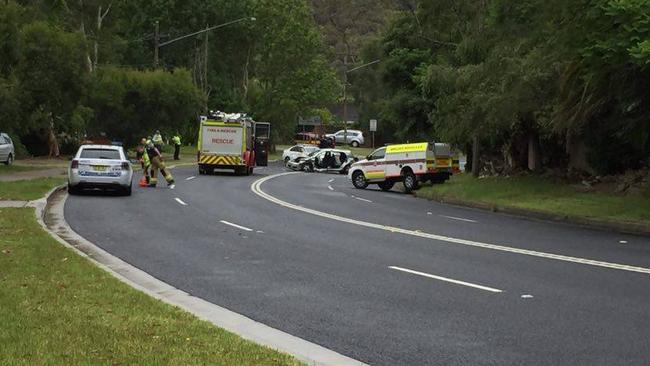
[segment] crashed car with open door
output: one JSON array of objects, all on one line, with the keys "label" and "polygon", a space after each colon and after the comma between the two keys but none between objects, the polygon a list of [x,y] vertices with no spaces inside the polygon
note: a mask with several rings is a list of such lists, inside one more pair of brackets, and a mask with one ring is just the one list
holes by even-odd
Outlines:
[{"label": "crashed car with open door", "polygon": [[299,157],[294,160],[288,162],[286,166],[291,169],[298,171],[315,172],[332,173],[347,174],[351,165],[358,160],[349,150],[331,149],[323,149],[309,155],[306,157]]}]

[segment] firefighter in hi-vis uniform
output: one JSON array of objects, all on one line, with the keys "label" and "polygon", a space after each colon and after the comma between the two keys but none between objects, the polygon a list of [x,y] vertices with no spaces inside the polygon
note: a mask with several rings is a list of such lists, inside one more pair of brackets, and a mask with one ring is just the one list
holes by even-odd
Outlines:
[{"label": "firefighter in hi-vis uniform", "polygon": [[174,184],[174,180],[172,175],[166,168],[161,154],[152,141],[148,140],[146,144],[145,150],[150,160],[151,164],[151,176],[149,182],[149,187],[156,187],[157,183],[157,175],[158,169],[169,185]]},{"label": "firefighter in hi-vis uniform", "polygon": [[146,143],[147,141],[145,137],[141,141],[141,145],[137,149],[137,160],[140,161],[143,171],[143,175],[144,182],[140,181],[140,186],[148,186],[150,183],[150,174],[151,162],[149,158],[148,154],[146,150]]}]

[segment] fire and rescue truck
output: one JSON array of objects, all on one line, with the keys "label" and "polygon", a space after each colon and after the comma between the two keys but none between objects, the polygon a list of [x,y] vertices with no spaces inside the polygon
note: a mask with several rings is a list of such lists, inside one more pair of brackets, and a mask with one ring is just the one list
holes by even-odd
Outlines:
[{"label": "fire and rescue truck", "polygon": [[442,183],[449,179],[452,174],[452,162],[450,144],[421,142],[408,144],[391,145],[377,149],[369,155],[366,159],[353,164],[347,175],[357,189],[364,189],[370,184],[376,184],[383,190],[388,191],[398,182],[402,182],[407,193],[418,189],[420,184],[429,181],[433,183]]},{"label": "fire and rescue truck", "polygon": [[[255,136],[255,122],[245,114],[240,113],[234,114],[229,114],[221,112],[212,112],[207,116],[200,116],[200,122],[197,157],[199,174],[208,174],[213,173],[215,169],[232,169],[237,175],[252,175],[256,160],[256,146],[261,150],[257,165],[266,165],[268,139],[260,143],[263,139],[257,140]],[[267,123],[259,123],[265,127],[264,131],[267,138],[271,126]]]}]

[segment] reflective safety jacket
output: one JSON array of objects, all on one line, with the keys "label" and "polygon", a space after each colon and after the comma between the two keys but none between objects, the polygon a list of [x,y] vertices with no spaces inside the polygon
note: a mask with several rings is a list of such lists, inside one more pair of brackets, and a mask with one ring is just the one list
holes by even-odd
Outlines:
[{"label": "reflective safety jacket", "polygon": [[172,137],[172,143],[175,145],[181,145],[181,140],[180,136],[176,135]]}]

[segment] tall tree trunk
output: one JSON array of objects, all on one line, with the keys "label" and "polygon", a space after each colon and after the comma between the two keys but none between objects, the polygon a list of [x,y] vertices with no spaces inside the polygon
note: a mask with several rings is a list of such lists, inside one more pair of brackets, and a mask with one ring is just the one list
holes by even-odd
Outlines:
[{"label": "tall tree trunk", "polygon": [[540,153],[539,138],[536,131],[532,130],[528,134],[528,169],[533,172],[539,170],[541,167],[540,160]]},{"label": "tall tree trunk", "polygon": [[473,140],[472,153],[472,173],[473,177],[477,178],[479,176],[480,170],[480,139],[478,133],[474,136]]},{"label": "tall tree trunk", "polygon": [[98,8],[96,27],[96,33],[94,39],[94,57],[92,65],[92,70],[96,70],[98,64],[99,50],[99,43],[98,39],[99,39],[102,27],[103,22],[106,17],[109,13],[112,5],[110,2],[109,4],[104,12],[102,12],[102,8],[101,4]]}]

